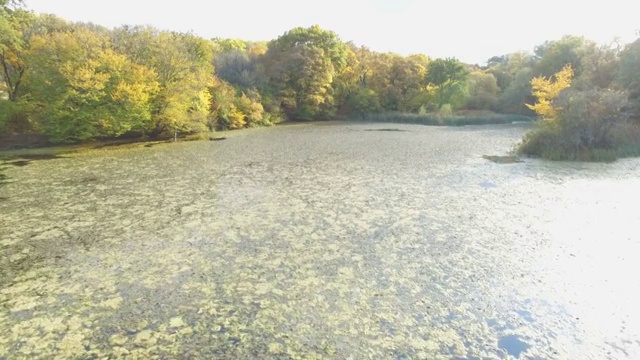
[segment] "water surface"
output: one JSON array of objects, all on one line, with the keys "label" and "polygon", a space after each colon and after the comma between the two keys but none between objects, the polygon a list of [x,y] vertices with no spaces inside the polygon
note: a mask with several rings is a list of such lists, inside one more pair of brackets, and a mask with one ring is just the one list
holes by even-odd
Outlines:
[{"label": "water surface", "polygon": [[534,160],[499,164],[482,157],[507,155],[527,128],[521,125],[444,128],[392,124],[331,123],[289,126],[230,133],[225,140],[102,149],[1,168],[0,195],[0,358],[104,357],[161,358],[240,358],[269,356],[276,358],[405,358],[640,359],[640,235],[640,200],[635,194],[640,187],[640,160],[629,159],[610,164],[553,163]]}]

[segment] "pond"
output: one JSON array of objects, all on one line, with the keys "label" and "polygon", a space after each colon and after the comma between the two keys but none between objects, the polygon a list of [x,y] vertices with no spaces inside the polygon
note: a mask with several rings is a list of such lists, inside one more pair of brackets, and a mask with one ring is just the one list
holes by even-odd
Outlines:
[{"label": "pond", "polygon": [[554,163],[530,159],[494,162],[489,159],[507,156],[528,126],[512,125],[448,128],[411,125],[330,122],[231,132],[223,140],[97,149],[1,166],[0,195],[0,358],[122,358],[353,358],[418,359],[423,358],[640,359],[640,205],[640,160],[629,159],[610,164]]}]

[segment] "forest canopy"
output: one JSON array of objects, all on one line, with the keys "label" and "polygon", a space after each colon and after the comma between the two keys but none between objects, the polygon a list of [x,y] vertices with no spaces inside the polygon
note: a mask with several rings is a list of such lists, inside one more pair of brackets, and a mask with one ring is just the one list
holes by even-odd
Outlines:
[{"label": "forest canopy", "polygon": [[[0,4],[0,135],[37,134],[52,142],[75,142],[90,139],[129,136],[160,136],[177,132],[190,133],[270,125],[285,120],[321,120],[357,117],[385,113],[439,114],[445,116],[472,112],[528,115],[554,115],[554,108],[538,98],[544,82],[567,67],[571,69],[571,91],[616,91],[629,103],[623,109],[636,119],[640,114],[640,39],[624,47],[615,44],[603,45],[579,36],[568,36],[539,45],[531,53],[520,52],[492,57],[485,65],[466,64],[454,58],[434,58],[421,54],[407,56],[373,51],[366,47],[343,41],[336,33],[316,26],[294,28],[268,43],[223,38],[205,39],[192,34],[160,30],[149,26],[125,26],[111,29],[89,23],[73,23],[48,14],[36,14],[22,9],[18,2],[2,0]],[[538,111],[546,106],[548,113]]]}]

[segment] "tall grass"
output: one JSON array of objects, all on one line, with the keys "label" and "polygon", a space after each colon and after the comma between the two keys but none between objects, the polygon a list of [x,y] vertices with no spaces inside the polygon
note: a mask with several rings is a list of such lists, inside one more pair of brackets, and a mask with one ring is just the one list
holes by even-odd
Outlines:
[{"label": "tall grass", "polygon": [[403,123],[410,124],[417,124],[439,126],[453,126],[476,125],[501,124],[510,124],[516,122],[533,122],[532,118],[523,115],[505,114],[489,114],[467,115],[462,116],[458,115],[446,116],[435,114],[417,114],[411,113],[389,112],[391,113],[367,114],[363,114],[352,118],[352,120],[358,120],[376,122]]}]

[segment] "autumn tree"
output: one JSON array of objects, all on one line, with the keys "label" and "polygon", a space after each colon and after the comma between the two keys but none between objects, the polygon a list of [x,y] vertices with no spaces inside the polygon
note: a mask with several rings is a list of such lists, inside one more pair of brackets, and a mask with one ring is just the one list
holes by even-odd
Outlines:
[{"label": "autumn tree", "polygon": [[394,56],[389,70],[388,80],[390,85],[383,93],[392,108],[390,110],[405,112],[417,112],[419,108],[427,102],[429,97],[427,90],[427,70],[429,66],[429,58],[423,55],[415,55],[407,57]]},{"label": "autumn tree", "polygon": [[211,97],[209,90],[214,81],[213,66],[213,47],[210,41],[188,34],[160,31],[147,27],[124,27],[115,31],[113,37],[116,50],[125,54],[133,61],[150,69],[155,72],[159,86],[158,93],[151,99],[152,113],[152,121],[148,130],[153,136],[163,133],[205,131],[208,120]]},{"label": "autumn tree", "polygon": [[294,28],[270,43],[269,48],[264,58],[265,70],[271,90],[280,98],[283,109],[293,118],[308,119],[329,116],[335,111],[333,81],[335,76],[343,71],[347,65],[347,50],[345,45],[334,32],[322,30],[319,26],[313,26],[309,28]]},{"label": "autumn tree", "polygon": [[8,28],[1,36],[3,38],[0,44],[0,61],[2,77],[9,100],[13,102],[17,101],[22,81],[26,71],[26,64],[24,58],[30,35],[29,31],[36,18],[32,13],[21,10],[11,11],[11,16],[6,19]]},{"label": "autumn tree", "polygon": [[532,79],[531,83],[533,90],[532,94],[537,98],[537,102],[533,105],[527,104],[528,107],[539,115],[545,120],[552,120],[556,119],[558,108],[554,103],[562,91],[570,87],[574,74],[573,70],[570,64],[567,64],[557,73],[551,78],[547,78],[542,76]]},{"label": "autumn tree", "polygon": [[158,89],[154,73],[109,49],[108,39],[86,30],[78,29],[73,32],[38,35],[30,39],[30,50],[27,60],[31,67],[25,86],[29,96],[35,107],[34,114],[43,133],[55,141],[75,141],[104,136],[118,136],[130,131],[143,129],[151,119],[151,110],[149,102]]}]

